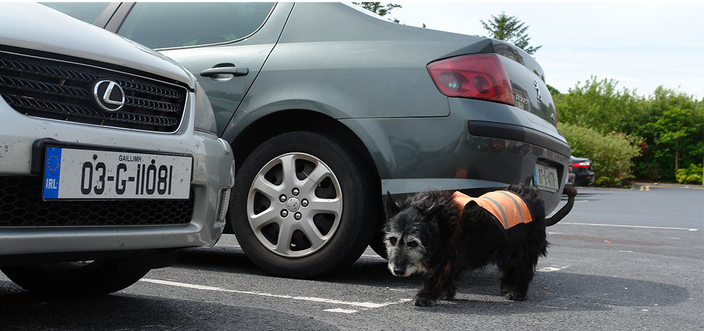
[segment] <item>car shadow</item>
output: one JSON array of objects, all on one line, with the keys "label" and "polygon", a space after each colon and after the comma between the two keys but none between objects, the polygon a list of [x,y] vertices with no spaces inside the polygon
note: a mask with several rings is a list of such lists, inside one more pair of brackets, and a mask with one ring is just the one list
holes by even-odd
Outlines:
[{"label": "car shadow", "polygon": [[0,323],[3,331],[18,330],[75,330],[79,331],[110,330],[179,330],[183,331],[218,330],[254,330],[338,330],[339,328],[311,318],[265,309],[220,304],[212,302],[203,302],[140,296],[121,293],[98,297],[81,299],[73,299],[42,297],[22,290],[11,282],[0,280]]},{"label": "car shadow", "polygon": [[[575,311],[593,311],[610,310],[614,307],[637,307],[670,306],[682,303],[690,298],[690,292],[685,288],[674,285],[635,279],[568,273],[563,271],[537,272],[531,285],[527,301],[521,302],[507,300],[499,293],[499,273],[497,267],[488,267],[464,276],[457,292],[456,300],[448,301],[441,301],[441,310],[449,312],[467,313],[466,306],[472,306],[472,312],[478,314],[497,314],[497,310],[508,314],[546,311],[546,309]],[[407,293],[410,300],[426,279],[419,275],[403,278],[394,277],[388,270],[386,260],[374,256],[370,249],[359,260],[350,267],[337,273],[315,280],[322,282],[377,287],[381,290],[391,289]],[[200,249],[183,251],[179,256],[177,266],[210,270],[228,271],[235,273],[271,276],[249,261],[241,250],[235,248],[219,250]]]},{"label": "car shadow", "polygon": [[511,301],[504,298],[499,292],[498,272],[495,267],[466,277],[460,287],[455,301],[441,301],[442,311],[449,313],[466,314],[468,305],[472,307],[472,313],[479,315],[514,314],[536,313],[554,311],[610,311],[620,307],[640,307],[647,308],[673,306],[686,302],[690,296],[689,290],[679,286],[642,280],[577,274],[562,272],[537,272],[533,281],[526,301]]},{"label": "car shadow", "polygon": [[[613,194],[607,190],[580,189],[581,188],[577,187],[578,194],[575,197],[575,201],[577,202],[581,200],[587,200],[591,201],[600,200],[605,197],[611,196]],[[561,198],[561,205],[567,202],[568,198],[567,194],[563,194]]]},{"label": "car shadow", "polygon": [[240,248],[231,246],[221,247],[216,246],[211,248],[196,248],[186,249],[179,251],[176,263],[173,267],[194,268],[202,270],[243,273],[264,276],[269,274],[257,266],[252,262]]}]

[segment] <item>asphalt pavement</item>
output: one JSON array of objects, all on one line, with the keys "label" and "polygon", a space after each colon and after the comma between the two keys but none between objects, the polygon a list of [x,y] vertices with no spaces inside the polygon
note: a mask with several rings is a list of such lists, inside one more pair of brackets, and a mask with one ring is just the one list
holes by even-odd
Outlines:
[{"label": "asphalt pavement", "polygon": [[423,282],[423,277],[395,278],[387,271],[385,261],[369,249],[351,268],[335,276],[316,280],[305,280],[271,277],[250,262],[239,247],[234,236],[226,235],[214,248],[183,250],[175,266],[151,271],[145,278],[126,290],[104,297],[69,300],[36,296],[23,290],[0,274],[0,330],[487,330],[704,330],[704,281],[704,191],[700,187],[669,187],[654,184],[625,189],[580,188],[573,210],[564,220],[548,229],[549,255],[540,262],[526,302],[507,301],[499,292],[497,271],[493,266],[466,276],[455,301],[443,301],[434,308],[412,307],[410,300]]}]

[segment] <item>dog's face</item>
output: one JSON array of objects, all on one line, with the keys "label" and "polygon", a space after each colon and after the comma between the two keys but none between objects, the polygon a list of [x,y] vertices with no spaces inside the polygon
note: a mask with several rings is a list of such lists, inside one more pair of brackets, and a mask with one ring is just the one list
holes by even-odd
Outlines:
[{"label": "dog's face", "polygon": [[388,267],[393,276],[406,277],[416,273],[423,273],[427,272],[427,267],[426,263],[429,253],[425,243],[430,239],[433,227],[425,218],[423,207],[411,204],[406,206],[399,206],[391,197],[387,192],[387,210],[388,218],[384,230],[384,240],[388,261]]}]

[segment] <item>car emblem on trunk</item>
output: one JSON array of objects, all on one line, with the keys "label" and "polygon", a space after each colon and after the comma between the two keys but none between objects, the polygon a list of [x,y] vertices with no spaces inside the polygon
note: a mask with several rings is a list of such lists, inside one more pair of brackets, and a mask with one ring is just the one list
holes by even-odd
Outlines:
[{"label": "car emblem on trunk", "polygon": [[537,94],[537,98],[540,102],[542,100],[542,96],[539,83],[536,79],[534,82],[534,86],[536,90]]},{"label": "car emblem on trunk", "polygon": [[95,83],[93,87],[93,95],[96,102],[103,110],[110,112],[114,112],[122,108],[125,102],[125,94],[122,88],[116,82],[109,80],[102,80]]}]

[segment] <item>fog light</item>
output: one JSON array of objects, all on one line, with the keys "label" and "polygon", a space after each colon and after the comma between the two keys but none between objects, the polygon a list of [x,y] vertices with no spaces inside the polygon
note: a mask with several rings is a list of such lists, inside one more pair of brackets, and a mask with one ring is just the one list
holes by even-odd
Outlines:
[{"label": "fog light", "polygon": [[217,221],[220,222],[225,222],[230,201],[231,188],[225,188],[220,191],[219,208],[217,216]]}]

